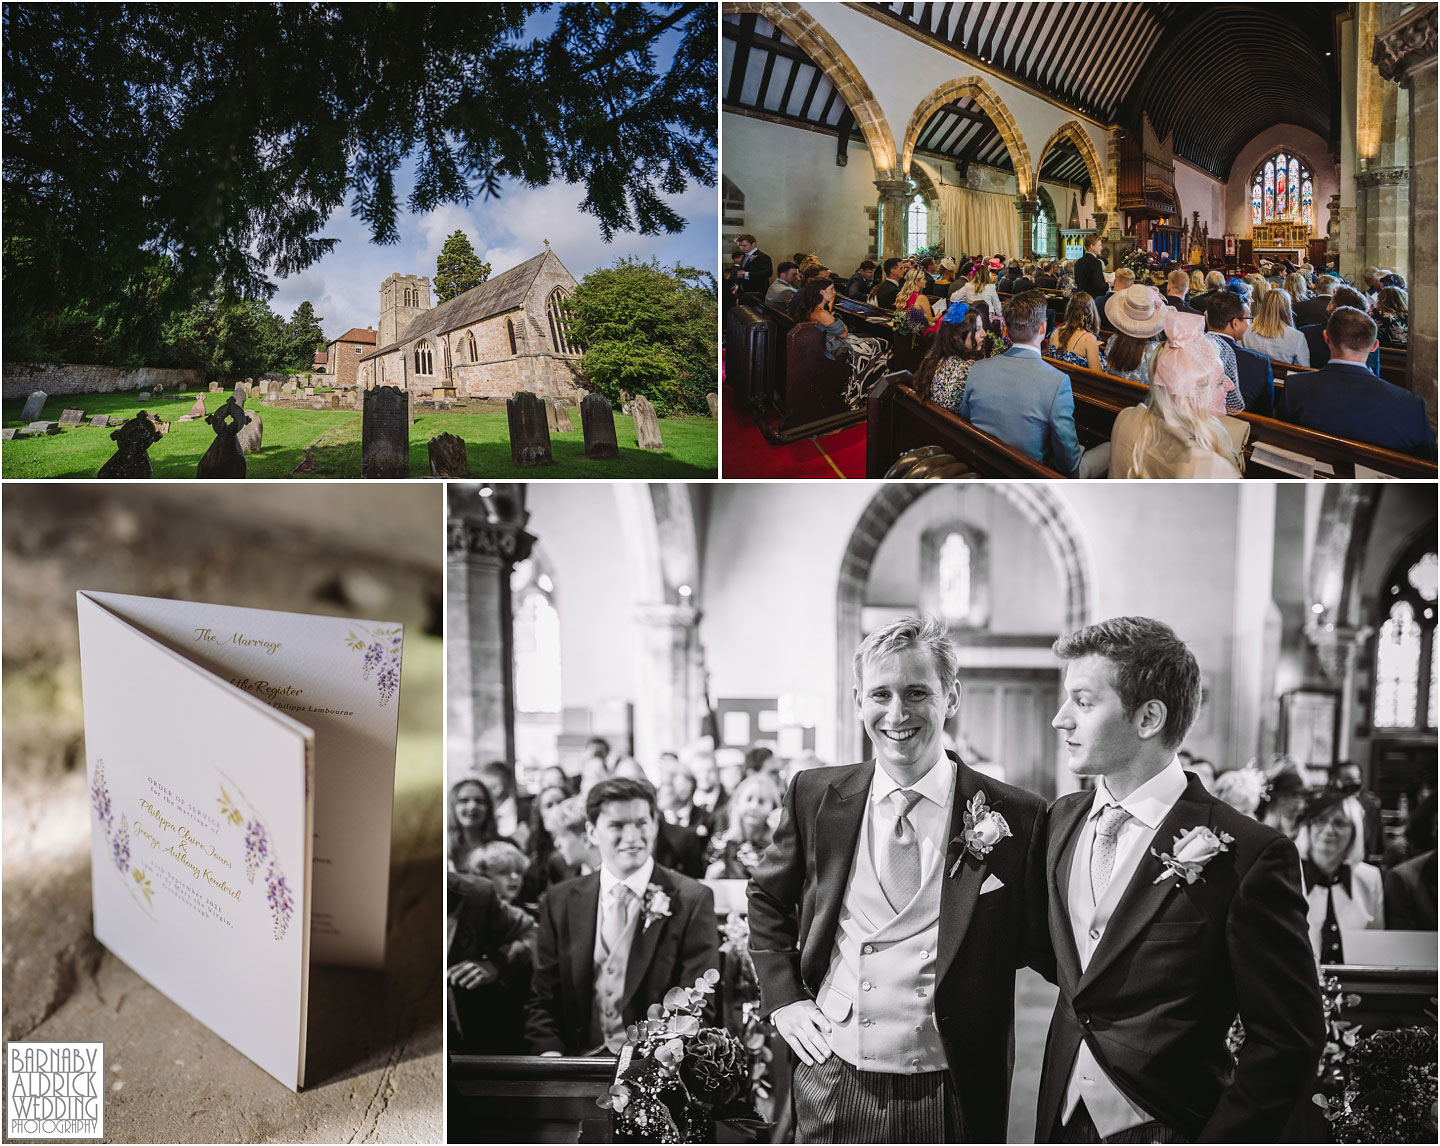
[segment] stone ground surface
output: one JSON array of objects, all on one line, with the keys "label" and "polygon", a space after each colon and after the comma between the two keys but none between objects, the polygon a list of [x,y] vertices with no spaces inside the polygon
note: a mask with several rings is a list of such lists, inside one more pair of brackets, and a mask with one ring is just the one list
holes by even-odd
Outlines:
[{"label": "stone ground surface", "polygon": [[[435,486],[191,486],[10,484],[4,489],[3,741],[3,1033],[6,1041],[104,1041],[106,1060],[106,1139],[126,1142],[437,1142],[442,1140],[442,656],[439,632],[442,538],[440,492]],[[407,624],[392,842],[387,959],[384,973],[317,966],[311,976],[308,1086],[295,1095],[146,983],[92,939],[90,917],[89,832],[74,595],[78,587],[176,597],[234,605],[399,620]],[[156,696],[155,729],[163,734],[167,697]]]}]

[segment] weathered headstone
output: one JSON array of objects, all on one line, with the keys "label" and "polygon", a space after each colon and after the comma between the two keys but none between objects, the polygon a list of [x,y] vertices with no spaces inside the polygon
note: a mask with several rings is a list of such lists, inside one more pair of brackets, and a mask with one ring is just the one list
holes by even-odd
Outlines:
[{"label": "weathered headstone", "polygon": [[152,397],[152,393],[148,391],[143,391],[137,394],[138,401],[149,401]]},{"label": "weathered headstone", "polygon": [[664,450],[658,425],[658,419],[652,403],[642,395],[636,395],[631,402],[631,410],[634,420],[637,442],[641,449],[656,451]]},{"label": "weathered headstone", "polygon": [[551,398],[544,398],[544,402],[546,415],[547,427],[552,434],[558,432],[558,417],[556,409],[556,400]]},{"label": "weathered headstone", "polygon": [[266,383],[266,397],[273,400],[280,397],[280,389],[281,383],[275,379],[269,379]]},{"label": "weathered headstone", "polygon": [[330,408],[339,408],[341,405],[341,394],[337,391],[332,391],[330,394]]},{"label": "weathered headstone", "polygon": [[197,395],[194,403],[188,411],[188,416],[196,418],[206,418],[207,412],[205,402],[203,397]]},{"label": "weathered headstone", "polygon": [[630,405],[634,397],[627,391],[623,389],[620,392],[621,408],[622,414],[630,414]]},{"label": "weathered headstone", "polygon": [[532,392],[522,391],[506,401],[512,464],[528,467],[553,463],[550,439],[548,417],[549,404]]},{"label": "weathered headstone", "polygon": [[407,391],[393,386],[382,386],[366,393],[362,418],[362,477],[367,478],[409,478],[409,408],[411,397]]},{"label": "weathered headstone", "polygon": [[555,403],[555,412],[558,432],[565,433],[574,432],[574,426],[570,414],[570,402],[558,399]]},{"label": "weathered headstone", "polygon": [[0,430],[0,440],[8,441],[16,439],[17,429],[12,427]]},{"label": "weathered headstone", "polygon": [[117,452],[99,469],[97,476],[101,478],[149,478],[153,476],[153,468],[147,451],[161,436],[153,420],[146,411],[140,410],[136,417],[128,420],[110,435],[117,444]]},{"label": "weathered headstone", "polygon": [[237,382],[232,391],[232,397],[239,405],[243,406],[248,396],[248,387],[242,382]]},{"label": "weathered headstone", "polygon": [[170,422],[161,420],[157,418],[153,420],[155,427],[162,436],[169,433],[170,426]]},{"label": "weathered headstone", "polygon": [[585,457],[592,459],[605,459],[618,457],[618,442],[611,405],[603,395],[594,392],[581,400],[580,409],[585,448]]},{"label": "weathered headstone", "polygon": [[77,426],[84,420],[84,415],[83,410],[71,408],[65,408],[58,422],[62,426]]},{"label": "weathered headstone", "polygon": [[20,437],[26,437],[59,434],[59,424],[54,421],[39,420],[31,423],[20,429]]},{"label": "weathered headstone", "polygon": [[249,420],[240,426],[237,436],[237,441],[245,455],[256,454],[261,450],[263,435],[263,425],[261,412],[257,409],[249,412]]},{"label": "weathered headstone", "polygon": [[215,432],[215,438],[197,465],[196,477],[204,479],[215,478],[244,478],[247,474],[246,456],[238,441],[240,430],[256,415],[249,415],[231,399],[205,418]]},{"label": "weathered headstone", "polygon": [[163,395],[165,391],[165,386],[162,384],[154,386],[153,391],[155,395]]},{"label": "weathered headstone", "polygon": [[707,404],[709,411],[709,415],[713,418],[718,417],[718,395],[714,393],[710,393],[706,395]]},{"label": "weathered headstone", "polygon": [[99,414],[91,418],[91,425],[97,427],[107,427],[111,424],[109,415]]},{"label": "weathered headstone", "polygon": [[428,441],[428,451],[431,476],[443,478],[469,478],[469,471],[464,440],[455,434],[443,433]]},{"label": "weathered headstone", "polygon": [[31,393],[28,397],[21,413],[21,420],[28,423],[39,419],[48,397],[44,391],[37,390]]},{"label": "weathered headstone", "polygon": [[219,392],[220,387],[218,382],[210,382],[208,388],[208,392],[213,393]]}]

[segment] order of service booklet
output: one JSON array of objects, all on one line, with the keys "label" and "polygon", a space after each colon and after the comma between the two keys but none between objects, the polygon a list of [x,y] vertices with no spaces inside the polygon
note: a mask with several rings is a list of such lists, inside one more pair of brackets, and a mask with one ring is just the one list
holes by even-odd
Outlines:
[{"label": "order of service booklet", "polygon": [[88,781],[91,807],[93,908],[95,937],[142,977],[291,1089],[303,1086],[310,961],[377,969],[383,966],[402,639],[401,625],[80,590],[77,594]]}]

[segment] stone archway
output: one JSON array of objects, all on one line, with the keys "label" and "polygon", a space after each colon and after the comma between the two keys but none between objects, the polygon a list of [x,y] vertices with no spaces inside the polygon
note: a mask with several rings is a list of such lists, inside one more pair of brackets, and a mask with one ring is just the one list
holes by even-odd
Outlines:
[{"label": "stone archway", "polygon": [[1052,146],[1061,139],[1068,139],[1076,148],[1085,164],[1092,181],[1092,192],[1094,199],[1093,215],[1109,211],[1106,205],[1106,189],[1103,166],[1090,138],[1078,121],[1072,120],[1060,126],[1047,140],[1039,152],[1036,164],[1037,177],[1046,155]]},{"label": "stone archway", "polygon": [[1029,154],[1015,119],[998,95],[982,77],[968,76],[947,81],[936,88],[921,100],[907,126],[900,161],[900,173],[908,174],[915,148],[921,133],[932,115],[945,104],[957,98],[969,98],[975,101],[995,125],[1005,143],[1015,170],[1020,198],[1028,199],[1033,195],[1035,177]]},{"label": "stone archway", "polygon": [[733,2],[726,5],[727,12],[753,13],[766,19],[797,44],[824,73],[846,103],[864,138],[874,166],[876,179],[890,180],[898,177],[894,137],[877,99],[853,62],[834,39],[801,4],[792,2]]},{"label": "stone archway", "polygon": [[[884,538],[905,509],[922,497],[945,487],[923,483],[893,483],[880,488],[857,520],[841,562],[837,591],[836,698],[836,761],[848,762],[858,758],[860,738],[853,707],[851,656],[862,638],[861,614],[871,569]],[[1065,632],[1072,632],[1088,623],[1092,606],[1093,568],[1077,520],[1069,504],[1045,485],[989,482],[985,488],[1010,504],[1040,536],[1065,586]]]}]

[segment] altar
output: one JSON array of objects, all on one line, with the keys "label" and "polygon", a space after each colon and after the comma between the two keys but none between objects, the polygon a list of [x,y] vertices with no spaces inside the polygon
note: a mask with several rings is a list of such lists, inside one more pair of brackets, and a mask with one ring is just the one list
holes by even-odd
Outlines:
[{"label": "altar", "polygon": [[1262,257],[1277,261],[1283,259],[1298,264],[1304,262],[1308,256],[1309,238],[1308,228],[1304,224],[1280,221],[1256,225],[1253,229],[1253,256],[1257,261]]},{"label": "altar", "polygon": [[1307,256],[1305,249],[1271,245],[1261,245],[1257,243],[1253,249],[1253,257],[1257,260],[1264,258],[1274,261],[1286,260],[1297,265],[1304,262]]}]

